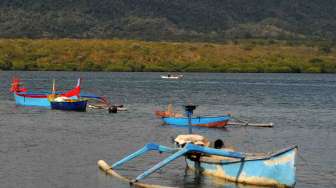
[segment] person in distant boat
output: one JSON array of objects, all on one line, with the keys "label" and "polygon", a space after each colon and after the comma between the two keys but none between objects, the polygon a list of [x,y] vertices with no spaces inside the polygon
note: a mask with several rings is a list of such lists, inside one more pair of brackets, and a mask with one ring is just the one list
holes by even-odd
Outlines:
[{"label": "person in distant boat", "polygon": [[170,104],[168,104],[167,109],[167,114],[172,115],[174,113],[173,110],[173,106],[170,102]]},{"label": "person in distant boat", "polygon": [[166,115],[168,115],[168,117],[183,117],[183,115],[178,113],[174,113],[173,106],[171,103],[169,104],[168,104],[167,108]]},{"label": "person in distant boat", "polygon": [[184,117],[183,115],[179,113],[175,113],[173,109],[173,105],[172,104],[168,104],[167,109],[166,111],[155,111],[155,113],[158,118],[167,117]]}]

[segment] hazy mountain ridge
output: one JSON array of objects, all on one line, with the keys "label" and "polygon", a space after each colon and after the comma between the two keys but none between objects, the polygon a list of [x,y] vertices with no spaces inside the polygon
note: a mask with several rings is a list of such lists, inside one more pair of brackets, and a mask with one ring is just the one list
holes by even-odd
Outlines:
[{"label": "hazy mountain ridge", "polygon": [[129,0],[3,0],[0,3],[0,37],[61,38],[67,37],[72,38],[133,38],[149,40],[209,40],[218,41],[235,38],[263,38],[286,39],[336,39],[336,1],[331,0],[318,1],[314,0],[234,0]]}]

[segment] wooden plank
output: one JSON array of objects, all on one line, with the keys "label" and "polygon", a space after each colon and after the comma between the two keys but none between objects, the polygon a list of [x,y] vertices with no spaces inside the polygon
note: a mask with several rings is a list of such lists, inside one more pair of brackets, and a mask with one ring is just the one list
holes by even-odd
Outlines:
[{"label": "wooden plank", "polygon": [[259,123],[261,124],[253,123],[249,123],[241,122],[243,123],[239,122],[228,122],[228,125],[236,125],[247,126],[258,127],[262,127],[271,128],[273,127],[273,123],[265,123],[263,124]]}]

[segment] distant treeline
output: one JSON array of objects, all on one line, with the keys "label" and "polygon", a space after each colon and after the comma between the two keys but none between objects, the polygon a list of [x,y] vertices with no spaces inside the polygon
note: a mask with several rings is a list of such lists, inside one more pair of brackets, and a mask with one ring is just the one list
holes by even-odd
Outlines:
[{"label": "distant treeline", "polygon": [[331,45],[322,42],[306,43],[298,43],[268,40],[254,40],[232,41],[220,44],[210,43],[185,43],[163,42],[149,42],[130,40],[87,40],[65,39],[56,40],[40,39],[36,40],[26,39],[0,39],[0,70],[26,70],[59,71],[116,71],[120,72],[127,71],[146,72],[231,72],[254,73],[336,73],[336,52]]}]

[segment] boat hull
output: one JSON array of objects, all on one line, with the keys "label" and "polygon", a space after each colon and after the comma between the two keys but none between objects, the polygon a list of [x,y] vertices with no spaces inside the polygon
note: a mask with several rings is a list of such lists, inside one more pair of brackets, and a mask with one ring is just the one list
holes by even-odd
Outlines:
[{"label": "boat hull", "polygon": [[180,75],[176,76],[167,76],[161,75],[161,78],[164,79],[174,79],[172,80],[180,79],[184,76]]},{"label": "boat hull", "polygon": [[70,102],[66,101],[67,102],[61,102],[51,101],[51,109],[60,110],[71,111],[75,111],[84,112],[86,111],[87,101],[88,100],[81,100],[79,101],[74,101]]},{"label": "boat hull", "polygon": [[[49,100],[48,99],[48,95],[52,94],[50,93],[52,92],[41,92],[37,93],[29,92],[16,92],[14,93],[14,97],[16,104],[16,105],[23,106],[43,107],[51,109],[51,104]],[[101,97],[90,94],[82,95],[80,95],[81,98],[96,99],[101,99]],[[69,98],[74,99],[78,99],[78,97],[77,96],[69,97]],[[60,92],[56,92],[56,94],[61,94]]]},{"label": "boat hull", "polygon": [[47,96],[48,96],[48,94],[40,93],[41,94],[33,93],[14,93],[14,97],[15,99],[16,105],[25,106],[36,106],[50,108],[51,106]]},{"label": "boat hull", "polygon": [[[195,117],[191,118],[191,122],[193,126],[210,127],[210,128],[223,127],[227,125],[229,120],[231,119],[231,116],[229,115],[224,115],[226,116],[210,117]],[[165,124],[175,125],[180,126],[188,126],[188,118],[186,117],[163,117],[162,119]]]},{"label": "boat hull", "polygon": [[253,159],[237,160],[231,160],[227,159],[215,160],[200,158],[199,161],[195,160],[190,157],[186,157],[186,161],[187,165],[190,169],[197,170],[203,174],[223,178],[230,181],[249,184],[258,185],[268,186],[289,187],[293,187],[295,184],[295,158],[297,150],[297,146],[293,146],[282,151],[267,157]]}]

